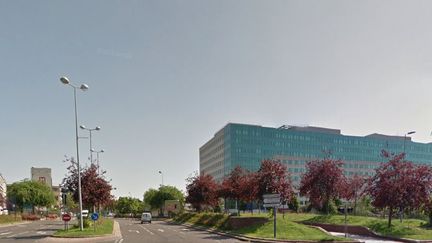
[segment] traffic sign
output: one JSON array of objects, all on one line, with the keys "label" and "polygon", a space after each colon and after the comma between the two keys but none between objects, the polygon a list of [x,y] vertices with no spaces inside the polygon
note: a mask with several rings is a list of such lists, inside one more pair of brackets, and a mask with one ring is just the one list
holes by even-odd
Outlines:
[{"label": "traffic sign", "polygon": [[263,199],[270,198],[280,198],[280,194],[264,194],[263,197]]},{"label": "traffic sign", "polygon": [[94,221],[98,220],[99,216],[98,213],[94,213],[91,215],[91,219]]},{"label": "traffic sign", "polygon": [[280,199],[279,197],[277,198],[264,198],[264,204],[269,204],[280,203]]},{"label": "traffic sign", "polygon": [[267,208],[272,207],[276,207],[277,209],[280,205],[280,203],[273,203],[271,204],[263,204],[263,207]]},{"label": "traffic sign", "polygon": [[66,222],[70,221],[71,219],[71,215],[70,215],[66,213],[62,215],[62,220]]}]

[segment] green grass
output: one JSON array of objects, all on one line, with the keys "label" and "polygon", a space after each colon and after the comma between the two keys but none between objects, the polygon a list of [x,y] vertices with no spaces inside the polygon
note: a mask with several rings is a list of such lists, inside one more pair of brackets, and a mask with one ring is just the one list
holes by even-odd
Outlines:
[{"label": "green grass", "polygon": [[113,220],[111,219],[102,218],[97,221],[96,222],[96,231],[94,231],[93,223],[90,227],[86,228],[85,227],[83,231],[80,231],[79,227],[75,227],[67,231],[65,230],[61,230],[57,231],[54,235],[56,237],[64,237],[71,238],[90,237],[101,236],[103,235],[112,234],[113,230]]},{"label": "green grass", "polygon": [[[422,220],[416,219],[404,219],[402,223],[396,218],[392,218],[392,226],[389,228],[387,227],[388,223],[388,218],[382,218],[359,216],[347,216],[347,224],[352,225],[365,226],[378,233],[382,235],[395,237],[402,238],[407,238],[419,240],[432,240],[432,229],[427,227],[426,228],[427,222]],[[344,225],[344,215],[323,215],[303,214],[307,216],[300,216],[299,221],[320,223],[333,224]]]},{"label": "green grass", "polygon": [[226,227],[226,221],[228,220],[228,216],[226,214],[208,213],[184,213],[174,218],[174,221],[178,223],[188,223],[190,224],[202,226],[210,228],[221,229],[225,229]]},{"label": "green grass", "polygon": [[21,220],[21,216],[19,215],[18,214],[15,221],[15,215],[0,215],[0,224],[7,224],[19,222],[23,221]]},{"label": "green grass", "polygon": [[[226,222],[229,216],[222,214],[204,213],[198,214],[188,213],[177,216],[173,221],[180,223],[187,223],[228,231],[232,233],[239,234],[247,236],[263,238],[273,238],[273,219],[263,225],[259,225],[230,231],[226,229]],[[337,240],[345,240],[345,239],[328,235],[318,229],[294,222],[294,218],[287,213],[283,219],[281,214],[277,216],[277,239],[302,240],[328,241]],[[241,215],[241,217],[268,217],[268,215],[263,213],[251,215],[246,213]]]}]

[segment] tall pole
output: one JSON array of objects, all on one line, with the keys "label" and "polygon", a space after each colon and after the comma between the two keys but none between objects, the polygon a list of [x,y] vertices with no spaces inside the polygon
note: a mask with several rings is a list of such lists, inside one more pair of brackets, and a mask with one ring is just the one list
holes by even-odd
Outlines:
[{"label": "tall pole", "polygon": [[90,163],[91,161],[90,165],[91,164],[93,163],[92,154],[93,154],[92,151],[92,131],[90,128],[89,133],[90,147],[89,149],[90,153]]},{"label": "tall pole", "polygon": [[162,171],[159,171],[159,174],[161,174],[162,183],[161,186],[163,186],[163,175]]},{"label": "tall pole", "polygon": [[[76,92],[77,86],[72,85],[67,77],[61,77],[60,80],[63,84],[71,86],[74,90],[74,105],[75,117],[76,147],[76,152],[78,179],[78,192],[79,196],[80,222],[80,230],[83,231],[83,227],[82,206],[82,200],[81,179],[81,172],[79,156],[79,146],[78,125],[77,104]],[[84,91],[88,90],[88,85],[84,84],[80,84],[82,85],[78,88]]]},{"label": "tall pole", "polygon": [[77,160],[78,180],[78,192],[79,196],[80,222],[80,230],[83,231],[83,227],[82,204],[81,184],[81,176],[79,156],[79,144],[78,127],[77,108],[76,89],[74,86],[74,99],[75,113],[76,139],[76,154]]},{"label": "tall pole", "polygon": [[98,174],[98,176],[100,172],[99,165],[99,152],[97,152],[97,162]]}]

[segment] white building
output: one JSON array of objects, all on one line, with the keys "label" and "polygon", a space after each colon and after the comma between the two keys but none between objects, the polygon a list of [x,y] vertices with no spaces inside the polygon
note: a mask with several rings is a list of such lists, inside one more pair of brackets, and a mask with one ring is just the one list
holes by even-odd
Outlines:
[{"label": "white building", "polygon": [[6,194],[7,190],[6,181],[2,175],[0,173],[0,214],[3,214],[3,210],[6,210]]}]

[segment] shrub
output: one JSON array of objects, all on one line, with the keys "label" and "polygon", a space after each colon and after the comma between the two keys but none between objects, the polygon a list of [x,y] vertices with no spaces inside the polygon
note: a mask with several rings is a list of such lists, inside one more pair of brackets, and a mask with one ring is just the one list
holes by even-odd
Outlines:
[{"label": "shrub", "polygon": [[40,220],[40,217],[38,215],[32,214],[24,214],[20,217],[22,217],[22,221],[23,220],[33,221]]}]

